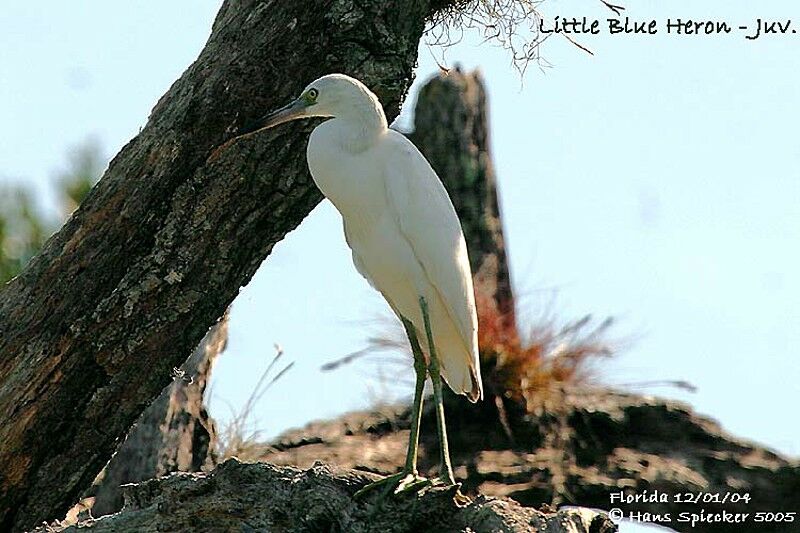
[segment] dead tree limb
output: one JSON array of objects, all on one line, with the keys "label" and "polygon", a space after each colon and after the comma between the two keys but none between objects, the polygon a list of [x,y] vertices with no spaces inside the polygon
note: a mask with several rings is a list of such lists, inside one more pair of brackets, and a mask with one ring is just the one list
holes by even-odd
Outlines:
[{"label": "dead tree limb", "polygon": [[204,402],[204,396],[216,357],[224,350],[227,340],[227,314],[208,333],[183,366],[175,374],[174,379],[142,414],[131,429],[91,490],[92,497],[91,514],[96,517],[119,511],[124,503],[122,485],[139,482],[177,472],[197,472],[209,470],[217,464],[216,454],[217,434],[213,420],[209,415]]},{"label": "dead tree limb", "polygon": [[[800,507],[800,460],[780,455],[760,445],[729,435],[715,421],[698,414],[683,403],[604,389],[583,388],[562,390],[536,412],[524,419],[512,420],[518,440],[513,447],[502,437],[503,431],[497,419],[474,417],[449,417],[455,473],[466,491],[494,497],[509,497],[528,507],[578,505],[607,510],[616,507],[629,513],[650,513],[651,517],[640,519],[687,533],[725,533],[733,531],[783,532],[798,531],[793,522],[754,523],[756,512],[792,511]],[[316,461],[330,462],[342,468],[356,468],[373,472],[394,473],[402,463],[410,425],[410,409],[406,406],[384,406],[380,412],[353,412],[331,420],[310,423],[303,428],[289,431],[262,447],[262,454],[253,453],[260,461],[306,468]],[[703,509],[707,513],[749,513],[748,523],[737,525],[721,522],[691,524],[679,520],[679,513],[698,513]],[[438,463],[437,442],[423,439],[420,457],[420,472],[430,472]],[[429,408],[423,420],[423,436],[435,432],[434,413]],[[650,494],[651,498],[640,501],[634,498]]]},{"label": "dead tree limb", "polygon": [[618,529],[606,515],[588,509],[538,510],[527,508],[507,499],[479,497],[467,505],[457,505],[453,498],[453,491],[443,487],[428,488],[409,498],[390,498],[380,502],[353,497],[354,492],[376,478],[373,474],[333,467],[318,462],[306,470],[260,463],[248,464],[229,459],[210,473],[177,475],[148,481],[126,488],[126,505],[122,512],[99,520],[90,519],[73,526],[54,525],[35,529],[34,533],[66,533],[87,532],[139,533],[143,531],[184,531],[199,532],[242,531],[312,533],[327,531],[345,531],[349,533],[461,532],[492,533],[500,531],[511,533],[613,533]]}]

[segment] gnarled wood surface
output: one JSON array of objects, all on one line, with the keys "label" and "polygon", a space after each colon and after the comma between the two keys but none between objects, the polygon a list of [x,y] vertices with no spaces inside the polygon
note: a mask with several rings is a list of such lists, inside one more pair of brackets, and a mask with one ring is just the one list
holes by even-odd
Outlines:
[{"label": "gnarled wood surface", "polygon": [[[467,493],[510,498],[528,507],[578,505],[599,509],[621,508],[627,515],[638,512],[662,515],[660,520],[649,520],[677,531],[715,533],[742,531],[785,533],[799,530],[793,522],[755,523],[756,512],[794,511],[800,507],[800,460],[784,457],[762,446],[728,435],[715,421],[697,414],[682,403],[599,388],[575,388],[552,392],[534,413],[509,419],[516,438],[513,443],[508,440],[496,416],[488,409],[462,401],[448,406],[447,419],[455,474]],[[402,467],[410,423],[410,408],[396,405],[379,411],[349,413],[333,420],[315,422],[288,432],[261,447],[252,449],[250,459],[305,468],[317,461],[381,473],[393,473]],[[433,473],[439,463],[434,411],[428,406],[423,415],[419,467],[424,476]],[[737,526],[722,522],[687,523],[678,521],[679,513],[699,513],[702,509],[707,513],[749,513],[748,522]],[[685,494],[719,494],[702,503],[691,502]],[[633,501],[636,495],[656,494],[667,501]],[[749,500],[739,497],[721,501],[732,494],[749,494]],[[632,500],[620,502],[619,495]]]},{"label": "gnarled wood surface", "polygon": [[204,394],[208,386],[215,359],[224,350],[227,340],[227,313],[208,333],[180,370],[181,371],[137,420],[91,489],[91,515],[97,517],[121,510],[123,503],[123,485],[142,481],[176,472],[192,472],[207,471],[217,465],[217,435],[214,421],[209,415],[204,402]]},{"label": "gnarled wood surface", "polygon": [[318,462],[307,470],[263,464],[245,464],[229,459],[209,474],[179,474],[126,488],[126,506],[120,513],[98,520],[88,520],[76,526],[55,526],[38,528],[34,533],[52,533],[90,530],[99,532],[136,533],[157,531],[306,533],[331,532],[366,533],[470,532],[477,533],[514,532],[523,533],[612,533],[618,529],[605,515],[587,509],[568,509],[557,511],[538,511],[505,499],[479,497],[466,506],[455,505],[452,490],[444,488],[427,488],[418,493],[382,499],[376,494],[366,498],[354,498],[354,492],[377,477],[365,472],[332,468]]}]

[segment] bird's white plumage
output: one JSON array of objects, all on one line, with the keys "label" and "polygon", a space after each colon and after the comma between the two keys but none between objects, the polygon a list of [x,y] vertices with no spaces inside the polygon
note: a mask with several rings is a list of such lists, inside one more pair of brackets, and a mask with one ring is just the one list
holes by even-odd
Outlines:
[{"label": "bird's white plumage", "polygon": [[452,202],[434,170],[414,145],[400,133],[389,130],[385,140],[389,149],[384,175],[388,203],[402,235],[410,245],[432,291],[425,295],[431,306],[434,334],[445,377],[449,385],[458,392],[469,393],[476,388],[481,390],[477,344],[477,319],[470,266],[464,236]]},{"label": "bird's white plumage", "polygon": [[319,188],[341,213],[347,241],[352,250],[355,267],[386,299],[396,314],[409,320],[420,333],[425,331],[419,300],[422,295],[428,304],[434,340],[445,380],[455,392],[465,394],[474,401],[482,395],[477,346],[477,321],[471,273],[463,233],[454,208],[440,180],[425,158],[411,142],[401,134],[388,128],[377,98],[359,82],[345,76],[335,75],[322,78],[309,85],[319,91],[319,107],[307,113],[335,117],[315,128],[310,138],[307,153],[310,171]]}]

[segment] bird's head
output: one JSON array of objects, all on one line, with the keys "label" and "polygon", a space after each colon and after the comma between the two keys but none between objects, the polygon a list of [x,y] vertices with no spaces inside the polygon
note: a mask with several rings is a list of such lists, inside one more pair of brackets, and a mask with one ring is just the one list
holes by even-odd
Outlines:
[{"label": "bird's head", "polygon": [[311,117],[342,117],[350,115],[366,107],[373,110],[377,108],[382,116],[382,110],[376,96],[361,82],[351,77],[341,74],[330,74],[321,77],[307,85],[300,96],[285,106],[266,115],[240,133],[245,134],[264,129],[273,127],[292,120]]}]

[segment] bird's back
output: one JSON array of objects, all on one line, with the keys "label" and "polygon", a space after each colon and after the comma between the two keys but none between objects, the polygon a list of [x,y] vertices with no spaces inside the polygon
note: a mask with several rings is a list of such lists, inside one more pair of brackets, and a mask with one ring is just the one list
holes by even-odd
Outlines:
[{"label": "bird's back", "polygon": [[[402,134],[392,131],[387,137],[388,153],[385,180],[388,202],[402,234],[413,249],[415,257],[423,269],[430,291],[427,298],[430,303],[436,348],[442,361],[444,377],[455,392],[465,394],[475,402],[482,394],[477,337],[477,318],[470,265],[462,229],[454,207],[442,183],[428,162],[415,146]],[[418,330],[424,331],[422,323],[415,322]]]}]

